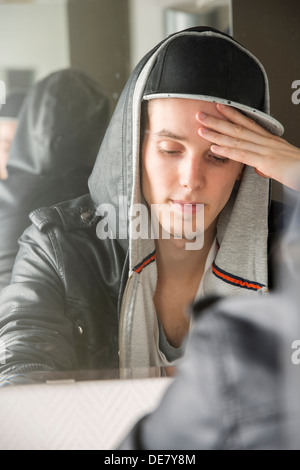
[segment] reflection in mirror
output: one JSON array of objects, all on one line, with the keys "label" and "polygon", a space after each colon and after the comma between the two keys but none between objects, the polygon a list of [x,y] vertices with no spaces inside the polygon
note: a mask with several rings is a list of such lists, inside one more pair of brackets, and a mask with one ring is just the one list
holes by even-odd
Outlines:
[{"label": "reflection in mirror", "polygon": [[[134,145],[131,141],[131,99],[122,91],[132,71],[145,54],[172,33],[201,24],[227,33],[231,31],[229,1],[222,0],[189,2],[164,0],[149,2],[145,0],[54,0],[33,0],[29,1],[5,1],[0,4],[0,78],[6,85],[7,98],[20,91],[27,96],[19,113],[17,130],[7,163],[7,175],[2,180],[0,189],[2,220],[10,220],[2,226],[8,230],[0,239],[8,242],[0,250],[2,278],[0,363],[5,371],[4,384],[31,382],[61,371],[88,371],[88,378],[95,369],[95,378],[118,375],[120,347],[124,355],[136,354],[133,349],[124,353],[124,335],[128,326],[123,324],[122,309],[127,308],[123,297],[128,271],[136,268],[138,273],[155,259],[154,252],[143,248],[136,259],[127,259],[128,240],[99,244],[99,217],[105,218],[105,212],[100,214],[98,205],[111,203],[120,221],[130,202],[130,191],[134,186],[131,166],[120,168],[120,151],[126,159]],[[133,368],[141,375],[159,376],[171,371],[172,361],[165,361],[164,367],[143,359],[143,353],[140,361],[128,356],[122,365],[123,377],[134,377]],[[76,75],[77,84],[80,77],[85,77],[84,90],[67,81],[60,87],[57,79],[67,72]],[[87,178],[90,174],[108,121],[108,115],[114,117],[88,185]],[[150,327],[168,343],[168,335],[164,337],[164,321]],[[19,337],[19,326],[23,334],[15,349],[13,345],[14,334]],[[118,312],[121,316],[122,334],[118,334]],[[77,154],[84,160],[83,166],[77,165]],[[12,305],[17,316],[9,321]],[[17,240],[30,223],[19,244]],[[100,114],[103,121],[91,120]],[[8,101],[0,110],[6,113]],[[58,208],[40,209],[55,204]],[[122,195],[128,196],[126,201],[118,199]],[[48,91],[49,82],[56,84]],[[14,260],[20,247],[14,270]],[[89,275],[84,274],[88,264]],[[20,312],[28,312],[28,318]],[[58,169],[54,171],[54,160]]]},{"label": "reflection in mirror", "polygon": [[0,33],[0,79],[6,81],[8,92],[17,87],[28,88],[36,81],[46,77],[51,72],[69,67],[73,67],[84,71],[98,82],[106,91],[112,105],[115,104],[127,78],[129,71],[129,25],[128,4],[127,0],[100,0],[91,0],[84,2],[80,0],[33,0],[28,2],[20,1],[11,1],[1,2]]},{"label": "reflection in mirror", "polygon": [[178,31],[200,25],[207,25],[224,32],[230,34],[232,29],[230,23],[230,6],[228,0],[219,0],[212,2],[199,1],[167,7],[164,11],[164,31],[167,36]]}]

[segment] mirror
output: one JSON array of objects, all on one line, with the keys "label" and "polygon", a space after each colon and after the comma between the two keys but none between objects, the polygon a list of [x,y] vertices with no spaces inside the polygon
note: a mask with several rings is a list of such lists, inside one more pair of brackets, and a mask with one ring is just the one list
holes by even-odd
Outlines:
[{"label": "mirror", "polygon": [[[0,83],[5,84],[7,99],[19,91],[27,95],[37,84],[53,73],[64,69],[73,68],[84,72],[100,86],[108,98],[109,102],[110,116],[114,110],[124,86],[131,72],[140,59],[166,36],[178,30],[201,24],[212,26],[230,33],[230,0],[197,1],[171,0],[150,1],[143,0],[3,0],[0,3]],[[69,372],[77,380],[92,378],[118,378],[118,371],[109,371],[85,372]],[[47,381],[49,378],[47,373],[33,374],[35,380]],[[70,375],[63,372],[59,372],[54,376],[59,379]],[[7,109],[8,100],[1,109]]]},{"label": "mirror", "polygon": [[100,83],[109,95],[112,108],[113,109],[130,73],[139,60],[153,47],[166,36],[178,30],[201,24],[209,25],[230,32],[229,0],[205,0],[192,2],[188,0],[166,0],[150,2],[142,0],[1,0],[0,5],[0,79],[6,83],[7,94],[17,88],[29,89],[35,81],[40,80],[52,72],[63,68],[74,67],[83,70]]}]

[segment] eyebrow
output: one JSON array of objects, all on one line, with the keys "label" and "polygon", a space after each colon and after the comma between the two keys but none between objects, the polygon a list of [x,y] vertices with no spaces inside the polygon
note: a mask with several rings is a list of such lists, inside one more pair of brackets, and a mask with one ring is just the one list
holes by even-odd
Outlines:
[{"label": "eyebrow", "polygon": [[154,133],[155,136],[162,137],[166,137],[171,138],[176,140],[185,141],[187,140],[187,138],[183,136],[178,135],[174,133],[167,129],[162,129],[162,130],[156,133]]}]

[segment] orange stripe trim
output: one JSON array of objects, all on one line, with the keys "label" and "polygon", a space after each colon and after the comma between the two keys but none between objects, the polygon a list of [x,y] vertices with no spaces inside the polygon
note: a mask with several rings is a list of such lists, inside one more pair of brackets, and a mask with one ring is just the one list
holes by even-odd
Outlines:
[{"label": "orange stripe trim", "polygon": [[242,287],[250,288],[258,290],[262,288],[262,286],[250,282],[244,281],[237,279],[233,278],[218,271],[214,265],[212,265],[213,272],[219,277],[220,277],[230,282],[231,283],[236,284]]},{"label": "orange stripe trim", "polygon": [[144,261],[141,265],[134,269],[134,270],[136,273],[140,273],[144,267],[151,263],[151,262],[155,260],[156,256],[156,253],[154,253],[154,254]]}]

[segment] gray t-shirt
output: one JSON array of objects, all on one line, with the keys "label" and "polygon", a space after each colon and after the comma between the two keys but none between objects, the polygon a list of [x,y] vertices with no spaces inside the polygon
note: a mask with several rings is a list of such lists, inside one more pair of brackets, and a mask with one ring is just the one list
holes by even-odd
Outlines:
[{"label": "gray t-shirt", "polygon": [[159,348],[161,352],[165,355],[167,360],[171,362],[175,361],[181,358],[184,354],[186,341],[183,342],[181,346],[177,347],[173,347],[168,341],[166,337],[161,323],[158,317],[159,335]]}]

